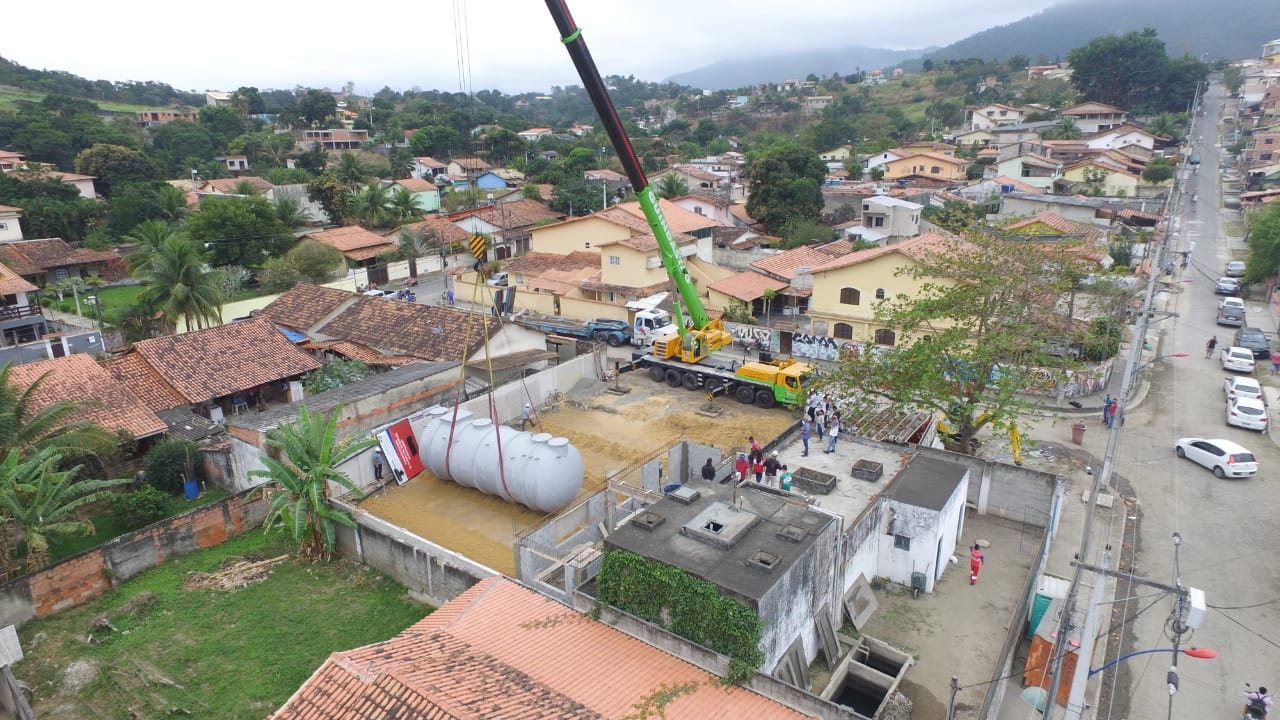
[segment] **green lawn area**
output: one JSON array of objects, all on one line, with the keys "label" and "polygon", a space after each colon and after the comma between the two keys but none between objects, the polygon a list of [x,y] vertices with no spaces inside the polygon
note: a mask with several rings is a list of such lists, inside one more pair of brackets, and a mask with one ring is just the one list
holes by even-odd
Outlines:
[{"label": "green lawn area", "polygon": [[[292,552],[293,546],[276,533],[269,537],[255,529],[220,546],[172,560],[126,583],[94,602],[23,626],[19,633],[27,656],[13,670],[35,690],[35,714],[43,720],[106,720],[191,716],[216,720],[264,717],[282,704],[330,653],[388,639],[426,615],[430,610],[409,600],[403,587],[368,568],[341,561],[325,564],[299,563],[291,559],[276,567],[266,581],[231,591],[181,589],[192,571],[212,572],[238,559],[261,560]],[[105,615],[117,631],[93,631],[97,645],[84,642],[92,619]],[[156,600],[147,608],[131,612],[121,606],[142,592],[153,592]],[[83,687],[69,691],[67,677],[83,677]],[[46,639],[32,642],[42,632]]]},{"label": "green lawn area", "polygon": [[[137,298],[146,288],[141,285],[129,285],[127,286],[115,286],[101,289],[102,314],[105,320],[112,321],[116,312],[135,303]],[[58,303],[56,294],[51,296],[54,300],[55,308],[63,312],[76,313],[75,298],[71,295],[66,295],[62,301]],[[86,317],[96,318],[96,310],[84,300],[84,295],[82,292],[80,303],[80,313]]]},{"label": "green lawn area", "polygon": [[[35,92],[9,86],[0,88],[0,109],[16,109],[19,102],[39,103],[44,97],[43,93]],[[87,98],[90,102],[94,102],[100,109],[107,112],[128,113],[153,110],[157,107],[98,100]]]},{"label": "green lawn area", "polygon": [[[119,525],[109,508],[89,516],[96,530],[95,535],[84,537],[77,536],[55,540],[51,545],[51,558],[54,562],[97,546],[134,529]],[[208,491],[195,500],[189,501],[179,494],[170,498],[168,512],[164,518],[170,518],[197,507],[213,503],[227,496],[227,492],[215,489]]]}]

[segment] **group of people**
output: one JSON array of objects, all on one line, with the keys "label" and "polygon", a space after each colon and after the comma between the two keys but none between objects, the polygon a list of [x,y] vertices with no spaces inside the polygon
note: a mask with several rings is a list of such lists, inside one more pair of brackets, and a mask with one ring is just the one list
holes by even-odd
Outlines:
[{"label": "group of people", "polygon": [[[792,474],[788,467],[779,460],[779,454],[776,450],[766,455],[758,440],[752,436],[748,438],[750,445],[748,453],[738,455],[737,472],[743,478],[753,473],[756,481],[767,485],[785,490],[790,490]],[[708,469],[714,474],[714,468],[704,467],[703,475],[705,479]]]},{"label": "group of people", "polygon": [[800,434],[803,447],[802,456],[808,456],[810,439],[815,431],[820,442],[826,436],[829,442],[823,453],[834,453],[840,432],[841,414],[835,407],[829,395],[823,395],[813,392],[809,397],[805,416],[802,418]]},{"label": "group of people", "polygon": [[1103,408],[1103,423],[1109,428],[1113,427],[1118,411],[1118,399],[1114,398],[1108,393],[1104,399]]}]

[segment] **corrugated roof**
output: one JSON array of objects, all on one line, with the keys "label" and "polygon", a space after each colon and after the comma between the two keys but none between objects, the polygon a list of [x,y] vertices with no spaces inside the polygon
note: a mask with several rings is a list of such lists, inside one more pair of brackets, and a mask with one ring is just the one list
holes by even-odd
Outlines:
[{"label": "corrugated roof", "polygon": [[44,376],[43,380],[33,394],[31,411],[35,412],[56,402],[67,400],[83,401],[88,404],[75,415],[77,419],[89,420],[112,432],[123,431],[135,438],[143,438],[164,432],[168,426],[123,384],[93,359],[90,355],[78,353],[62,357],[12,367],[10,377],[15,386],[24,390]]},{"label": "corrugated roof", "polygon": [[627,717],[663,698],[662,716],[670,720],[739,720],[743,718],[801,719],[804,715],[742,687],[723,685],[716,676],[502,578],[485,579],[392,640],[333,655],[270,720],[366,720],[370,718],[455,718],[459,720],[515,720],[610,719]]}]

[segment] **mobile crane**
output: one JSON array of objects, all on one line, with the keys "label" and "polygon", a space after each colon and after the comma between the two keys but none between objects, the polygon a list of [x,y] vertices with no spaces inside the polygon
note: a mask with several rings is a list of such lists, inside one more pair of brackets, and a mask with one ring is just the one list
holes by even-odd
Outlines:
[{"label": "mobile crane", "polygon": [[730,345],[733,339],[720,320],[708,316],[659,206],[658,199],[643,170],[582,36],[563,0],[547,0],[546,4],[595,109],[638,198],[640,206],[659,247],[661,261],[679,297],[674,303],[674,333],[654,338],[648,353],[638,353],[630,363],[619,367],[619,371],[647,368],[651,378],[694,391],[702,388],[710,397],[730,394],[742,403],[754,403],[766,409],[779,403],[790,406],[799,405],[804,399],[803,384],[813,367],[792,360],[744,363],[736,368],[719,367],[705,361],[714,352]]}]

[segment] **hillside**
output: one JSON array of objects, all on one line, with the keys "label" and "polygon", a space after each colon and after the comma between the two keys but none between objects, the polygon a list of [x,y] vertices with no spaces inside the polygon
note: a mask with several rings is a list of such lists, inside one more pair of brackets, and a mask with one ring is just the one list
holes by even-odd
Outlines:
[{"label": "hillside", "polygon": [[203,97],[190,93],[179,91],[164,83],[149,82],[114,82],[106,80],[89,80],[64,71],[35,70],[0,57],[0,85],[29,92],[37,97],[49,94],[56,94],[85,99],[99,103],[116,104],[124,106],[166,107],[173,105],[194,105],[203,104]]},{"label": "hillside", "polygon": [[897,64],[905,60],[918,57],[928,49],[895,50],[857,46],[849,46],[839,50],[822,50],[765,57],[742,57],[718,62],[690,71],[671,76],[667,80],[674,83],[712,90],[733,89],[755,85],[764,82],[778,82],[790,79],[802,79],[812,73],[826,78],[832,74],[849,75],[860,69],[867,70],[878,69]]},{"label": "hillside", "polygon": [[1209,59],[1256,57],[1262,44],[1280,35],[1280,2],[1259,2],[1255,0],[1130,0],[1121,4],[1110,0],[1069,0],[1037,14],[1010,24],[982,31],[924,56],[936,61],[974,57],[1001,60],[1020,53],[1035,62],[1042,58],[1052,61],[1065,59],[1070,50],[1085,45],[1095,37],[1141,30],[1146,27],[1155,28],[1170,55],[1190,54],[1197,57],[1206,52]]}]

